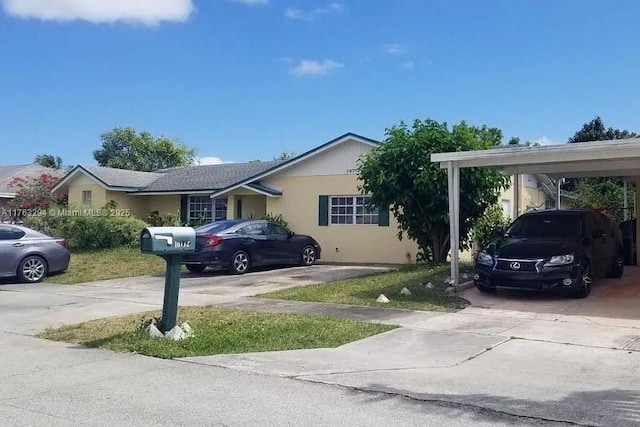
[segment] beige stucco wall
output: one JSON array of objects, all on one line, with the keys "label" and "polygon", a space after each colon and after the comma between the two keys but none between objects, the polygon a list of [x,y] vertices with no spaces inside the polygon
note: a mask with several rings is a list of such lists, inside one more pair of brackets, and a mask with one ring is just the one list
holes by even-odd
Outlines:
[{"label": "beige stucco wall", "polygon": [[262,217],[266,212],[267,203],[266,196],[260,195],[256,195],[256,193],[245,189],[238,189],[226,195],[227,199],[227,219],[238,219],[236,213],[236,207],[238,199],[242,200],[241,219],[258,218]]},{"label": "beige stucco wall", "polygon": [[171,214],[179,215],[180,207],[181,195],[153,195],[151,196],[143,196],[149,200],[147,204],[149,212],[158,211],[160,215]]},{"label": "beige stucco wall", "polygon": [[266,197],[262,195],[254,195],[250,196],[240,196],[242,201],[242,219],[255,218],[259,218],[263,217],[266,213]]},{"label": "beige stucco wall", "polygon": [[324,176],[275,176],[262,182],[268,186],[284,188],[281,198],[267,198],[266,213],[282,214],[292,230],[300,234],[308,234],[317,239],[322,248],[322,260],[330,262],[378,263],[396,263],[401,264],[414,262],[418,248],[416,243],[405,238],[400,242],[396,236],[399,227],[390,213],[390,226],[384,227],[376,225],[338,225],[318,226],[318,196],[323,195],[359,195],[357,175],[326,175]]},{"label": "beige stucco wall", "polygon": [[112,191],[106,191],[106,204],[113,200],[117,203],[117,209],[129,209],[132,214],[143,219],[147,218],[149,214],[147,197],[131,195],[124,192]]},{"label": "beige stucco wall", "polygon": [[82,195],[83,191],[92,191],[92,200],[91,207],[98,208],[105,206],[106,202],[106,194],[107,192],[105,188],[96,184],[87,184],[73,185],[73,184],[69,186],[68,193],[68,200],[69,206],[77,207],[84,206],[82,202]]}]

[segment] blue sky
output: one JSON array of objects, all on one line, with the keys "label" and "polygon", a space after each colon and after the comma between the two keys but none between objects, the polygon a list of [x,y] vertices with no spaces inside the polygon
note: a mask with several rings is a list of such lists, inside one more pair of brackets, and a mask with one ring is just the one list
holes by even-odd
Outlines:
[{"label": "blue sky", "polygon": [[419,118],[501,127],[506,138],[563,142],[594,116],[600,115],[607,125],[639,131],[638,115],[640,50],[640,3],[636,0],[466,0],[347,0],[341,1],[289,0],[0,0],[0,164],[30,163],[36,154],[49,153],[61,156],[66,164],[95,164],[91,151],[100,147],[100,134],[116,126],[126,126],[175,138],[196,149],[200,156],[232,161],[268,159],[284,150],[300,153],[349,131],[383,139],[385,127]]}]

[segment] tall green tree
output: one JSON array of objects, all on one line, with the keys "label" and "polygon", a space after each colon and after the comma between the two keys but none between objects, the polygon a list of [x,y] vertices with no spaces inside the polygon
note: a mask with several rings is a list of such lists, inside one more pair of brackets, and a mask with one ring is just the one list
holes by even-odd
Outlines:
[{"label": "tall green tree", "polygon": [[584,124],[581,129],[576,132],[573,137],[569,138],[569,143],[575,143],[593,141],[598,141],[622,139],[630,138],[636,136],[636,134],[627,130],[614,129],[613,127],[606,128],[602,119],[598,115],[592,120]]},{"label": "tall green tree", "polygon": [[[596,178],[587,178],[569,179],[565,181],[565,189],[573,192],[572,206],[579,208],[597,209],[606,213],[615,221],[620,221],[623,217],[623,194],[622,179],[618,177],[600,177]],[[583,142],[625,139],[637,136],[634,132],[606,127],[601,117],[597,116],[585,124],[569,139],[568,143],[579,143]]]},{"label": "tall green tree", "polygon": [[50,154],[42,154],[36,156],[34,160],[34,164],[38,164],[38,165],[55,169],[61,169],[63,163],[61,157]]},{"label": "tall green tree", "polygon": [[[450,128],[447,124],[428,119],[423,121],[417,120],[410,126],[403,122],[386,130],[386,141],[362,158],[359,163],[359,178],[362,182],[361,191],[372,195],[372,203],[378,206],[389,206],[399,225],[398,238],[402,239],[404,234],[416,241],[420,248],[420,257],[425,260],[445,262],[450,248],[447,173],[439,165],[430,161],[431,153],[490,149],[502,145],[502,132],[496,128],[470,126],[462,122]],[[461,169],[460,227],[461,249],[468,248],[472,227],[488,208],[496,204],[501,191],[508,186],[508,178],[497,171],[485,168]]]},{"label": "tall green tree", "polygon": [[94,151],[93,156],[100,166],[139,171],[152,171],[165,168],[185,166],[195,164],[196,158],[195,151],[176,140],[165,137],[154,137],[148,132],[137,132],[132,128],[116,128],[101,135],[102,148]]}]

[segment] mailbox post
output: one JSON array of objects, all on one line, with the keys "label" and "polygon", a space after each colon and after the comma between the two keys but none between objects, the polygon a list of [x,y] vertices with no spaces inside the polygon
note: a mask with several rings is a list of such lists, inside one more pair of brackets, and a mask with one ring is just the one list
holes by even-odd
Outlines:
[{"label": "mailbox post", "polygon": [[180,281],[180,272],[183,254],[195,252],[196,238],[195,230],[190,227],[147,227],[141,233],[141,252],[158,255],[166,261],[165,283],[163,307],[160,329],[164,334],[176,326]]}]

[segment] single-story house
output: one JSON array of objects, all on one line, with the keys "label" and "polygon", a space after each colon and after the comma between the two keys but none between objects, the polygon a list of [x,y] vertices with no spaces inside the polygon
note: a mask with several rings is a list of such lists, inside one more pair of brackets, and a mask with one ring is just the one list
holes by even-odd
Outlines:
[{"label": "single-story house", "polygon": [[69,206],[102,207],[114,200],[120,209],[127,209],[144,219],[152,212],[180,214],[183,223],[242,218],[258,218],[267,214],[281,215],[294,232],[311,235],[318,240],[323,249],[323,261],[363,263],[410,263],[415,261],[418,246],[406,238],[401,241],[397,239],[397,223],[387,208],[371,209],[368,205],[368,197],[358,191],[357,162],[359,158],[377,146],[379,142],[352,133],[348,133],[287,161],[276,161],[193,166],[174,168],[152,172],[139,172],[92,166],[76,166],[54,187],[53,192],[68,192]]},{"label": "single-story house", "polygon": [[46,167],[35,164],[15,165],[0,166],[0,210],[5,209],[9,206],[11,200],[15,198],[18,190],[16,187],[11,185],[14,180],[18,178],[26,179],[37,178],[44,174],[61,177],[63,173],[56,169]]}]

